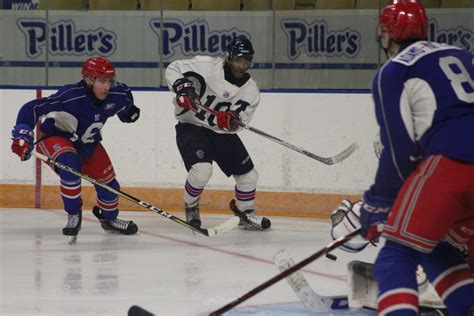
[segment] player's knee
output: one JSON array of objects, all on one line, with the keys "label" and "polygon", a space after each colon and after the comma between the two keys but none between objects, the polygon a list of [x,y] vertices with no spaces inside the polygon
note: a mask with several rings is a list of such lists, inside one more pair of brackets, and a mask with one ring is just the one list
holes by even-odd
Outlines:
[{"label": "player's knee", "polygon": [[211,164],[206,162],[207,163],[198,163],[193,165],[190,169],[188,173],[188,177],[187,179],[190,184],[197,187],[203,187],[207,184],[210,179],[212,175],[213,169]]},{"label": "player's knee", "polygon": [[80,158],[76,153],[72,152],[66,152],[64,153],[59,155],[55,160],[59,162],[66,165],[79,171],[82,169],[82,166]]},{"label": "player's knee", "polygon": [[[100,201],[114,201],[117,199],[118,195],[115,193],[100,186],[95,186],[96,190],[97,198]],[[120,190],[120,186],[117,180],[115,179],[114,179],[106,185],[116,190]]]},{"label": "player's knee", "polygon": [[120,185],[118,181],[114,178],[113,180],[106,184],[116,190],[120,190]]},{"label": "player's knee", "polygon": [[253,169],[246,173],[242,175],[234,175],[234,177],[236,182],[236,186],[239,188],[247,187],[256,187],[258,181],[258,177],[259,177],[257,172],[254,167]]},{"label": "player's knee", "polygon": [[419,253],[413,249],[389,240],[386,243],[378,255],[375,264],[375,273],[378,284],[386,289],[404,286],[416,289],[416,275],[415,275],[418,263]]}]

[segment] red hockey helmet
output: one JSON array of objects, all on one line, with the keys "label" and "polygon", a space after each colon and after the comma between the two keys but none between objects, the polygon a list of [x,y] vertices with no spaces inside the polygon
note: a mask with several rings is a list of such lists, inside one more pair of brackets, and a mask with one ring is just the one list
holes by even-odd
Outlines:
[{"label": "red hockey helmet", "polygon": [[87,77],[94,78],[98,77],[113,78],[115,77],[115,69],[112,64],[108,59],[101,57],[93,57],[87,59],[84,63],[82,69],[82,75],[85,79]]},{"label": "red hockey helmet", "polygon": [[427,39],[428,25],[428,19],[426,15],[424,7],[416,0],[394,0],[391,4],[387,5],[382,11],[379,17],[379,21],[378,32],[380,37],[382,33],[382,29],[386,31],[391,39],[396,42],[400,42],[412,39]]}]

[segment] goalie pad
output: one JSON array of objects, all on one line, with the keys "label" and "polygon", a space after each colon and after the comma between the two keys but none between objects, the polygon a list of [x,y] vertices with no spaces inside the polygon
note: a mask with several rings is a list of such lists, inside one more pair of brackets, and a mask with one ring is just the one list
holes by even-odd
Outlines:
[{"label": "goalie pad", "polygon": [[[363,307],[368,308],[377,309],[377,284],[375,279],[374,266],[373,264],[357,261],[351,261],[348,265],[348,269],[349,273],[348,277],[349,299],[349,306],[359,308]],[[419,299],[419,307],[420,311],[432,311],[445,312],[446,308],[434,288],[429,282],[421,266],[418,265],[417,276]]]}]

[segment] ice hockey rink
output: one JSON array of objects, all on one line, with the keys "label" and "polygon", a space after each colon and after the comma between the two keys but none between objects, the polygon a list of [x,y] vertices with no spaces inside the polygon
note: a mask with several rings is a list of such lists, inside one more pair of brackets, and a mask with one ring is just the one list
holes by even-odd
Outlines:
[{"label": "ice hockey rink", "polygon": [[[243,230],[239,228],[221,235],[209,237],[194,234],[183,226],[152,212],[121,212],[120,218],[135,220],[139,227],[139,234],[131,236],[123,236],[104,232],[90,211],[84,211],[82,228],[76,244],[68,245],[67,238],[60,233],[67,219],[63,210],[31,209],[0,209],[1,302],[0,315],[126,315],[131,305],[137,305],[156,315],[206,315],[234,300],[280,272],[273,262],[273,256],[279,249],[285,249],[298,262],[319,250],[331,242],[329,221],[306,218],[272,217],[272,229],[263,232]],[[373,260],[377,249],[371,248],[357,254],[345,253],[339,250],[332,252],[339,258],[335,261],[323,257],[308,265],[303,272],[312,288],[320,295],[347,295],[347,263],[351,260]],[[303,306],[286,281],[282,280],[229,311],[224,315],[314,315]],[[202,214],[204,228],[217,225],[231,216]],[[178,217],[183,218],[183,213],[174,213]],[[348,314],[343,311],[331,315]]]}]

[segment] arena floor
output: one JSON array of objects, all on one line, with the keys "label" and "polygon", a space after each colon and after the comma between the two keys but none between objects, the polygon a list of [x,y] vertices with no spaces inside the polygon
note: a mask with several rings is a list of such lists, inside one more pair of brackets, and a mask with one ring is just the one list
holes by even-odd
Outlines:
[{"label": "arena floor", "polygon": [[[271,230],[263,232],[249,231],[238,228],[225,234],[209,237],[194,234],[186,228],[152,212],[122,212],[120,218],[132,219],[139,225],[139,234],[132,236],[123,236],[104,232],[90,211],[84,211],[82,228],[76,244],[70,246],[61,232],[67,218],[63,210],[0,209],[0,250],[1,284],[0,315],[126,315],[131,305],[137,305],[156,315],[206,315],[234,300],[279,273],[273,262],[273,256],[279,249],[286,249],[297,263],[331,242],[329,222],[310,219],[273,217]],[[360,254],[350,254],[336,250],[337,261],[321,258],[310,264],[303,271],[309,283],[319,295],[346,295],[346,265],[351,260],[373,260],[377,249],[371,248]],[[234,308],[226,315],[312,315],[300,302],[286,282],[282,280]],[[204,214],[203,227],[215,226],[226,220],[229,216]],[[182,219],[184,214],[174,214]]]}]

